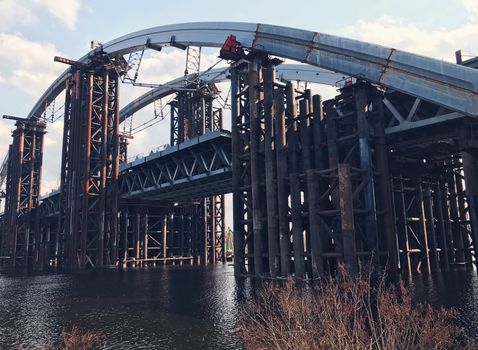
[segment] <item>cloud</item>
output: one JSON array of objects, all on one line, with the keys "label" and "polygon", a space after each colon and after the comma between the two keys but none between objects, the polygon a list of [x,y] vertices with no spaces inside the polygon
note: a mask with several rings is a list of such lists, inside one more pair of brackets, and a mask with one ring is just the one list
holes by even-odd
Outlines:
[{"label": "cloud", "polygon": [[0,13],[2,14],[2,18],[0,22],[0,30],[4,30],[12,28],[14,26],[16,27],[31,24],[37,20],[37,18],[34,14],[32,10],[21,1],[13,0],[0,0]]},{"label": "cloud", "polygon": [[78,15],[81,5],[81,0],[36,0],[34,1],[46,7],[49,13],[54,16],[61,20],[68,28],[72,30],[76,28],[77,18],[78,20]]},{"label": "cloud", "polygon": [[3,63],[0,67],[0,74],[3,78],[4,83],[10,84],[25,93],[33,97],[39,97],[44,91],[56,78],[62,71],[65,67],[59,64],[53,63],[53,57],[59,53],[55,46],[50,43],[43,43],[28,40],[17,34],[12,34],[0,33],[0,59]]},{"label": "cloud", "polygon": [[466,21],[458,27],[450,28],[426,29],[415,23],[388,15],[384,15],[374,21],[359,20],[356,24],[347,28],[344,34],[351,37],[370,42],[436,58],[455,62],[454,52],[459,49],[470,53],[474,53],[478,52],[478,45],[476,41],[476,36],[478,33],[478,1],[474,0],[463,0],[462,3],[464,7],[470,15]]},{"label": "cloud", "polygon": [[476,20],[478,17],[478,1],[476,0],[462,0],[462,3],[466,10],[470,19],[472,20]]}]

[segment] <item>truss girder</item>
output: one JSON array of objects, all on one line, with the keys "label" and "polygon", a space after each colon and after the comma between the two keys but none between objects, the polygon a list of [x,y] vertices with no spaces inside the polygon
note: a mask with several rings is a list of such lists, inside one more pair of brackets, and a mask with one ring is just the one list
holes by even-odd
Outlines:
[{"label": "truss girder", "polygon": [[230,138],[227,132],[217,132],[205,140],[173,152],[161,151],[166,154],[160,154],[137,164],[133,163],[129,164],[120,177],[119,188],[123,198],[132,198],[145,197],[157,199],[171,200],[185,196],[193,196],[190,198],[197,198],[224,193],[230,188],[231,168],[231,161]]}]

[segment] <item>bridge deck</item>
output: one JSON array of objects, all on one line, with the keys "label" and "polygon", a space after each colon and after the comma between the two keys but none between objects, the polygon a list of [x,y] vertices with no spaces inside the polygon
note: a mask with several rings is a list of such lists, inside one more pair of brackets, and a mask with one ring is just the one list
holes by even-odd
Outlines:
[{"label": "bridge deck", "polygon": [[120,189],[123,198],[130,199],[142,198],[169,201],[188,201],[193,199],[231,192],[231,137],[229,131],[216,131],[207,133],[196,138],[188,140],[176,146],[167,148],[161,151],[153,152],[147,156],[121,166]]}]

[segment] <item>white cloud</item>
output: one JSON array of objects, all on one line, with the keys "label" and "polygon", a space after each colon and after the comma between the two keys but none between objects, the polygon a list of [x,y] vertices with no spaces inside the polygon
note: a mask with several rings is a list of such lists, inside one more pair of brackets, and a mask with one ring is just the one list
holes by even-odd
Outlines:
[{"label": "white cloud", "polygon": [[53,62],[53,57],[59,53],[55,46],[50,43],[42,43],[28,40],[19,35],[12,34],[0,33],[0,59],[3,63],[0,67],[0,74],[3,78],[3,82],[11,85],[33,97],[39,97],[44,91],[66,67]]},{"label": "white cloud", "polygon": [[71,30],[75,29],[79,11],[81,4],[80,0],[36,0],[34,1],[46,7],[49,13],[61,20]]},{"label": "white cloud", "polygon": [[469,18],[473,20],[476,20],[478,16],[478,1],[476,0],[462,0],[463,5],[468,14]]},{"label": "white cloud", "polygon": [[346,28],[345,35],[357,38],[366,41],[436,58],[451,61],[455,61],[454,52],[459,49],[469,53],[478,53],[478,44],[475,39],[478,34],[478,0],[462,0],[462,4],[470,15],[467,20],[461,25],[453,29],[449,28],[426,29],[415,23],[400,18],[384,15],[374,21],[359,20],[355,25]]},{"label": "white cloud", "polygon": [[2,14],[2,18],[0,22],[0,30],[4,30],[9,29],[14,26],[19,27],[17,26],[28,25],[32,23],[37,20],[37,19],[32,10],[21,1],[13,0],[0,0],[0,13]]}]

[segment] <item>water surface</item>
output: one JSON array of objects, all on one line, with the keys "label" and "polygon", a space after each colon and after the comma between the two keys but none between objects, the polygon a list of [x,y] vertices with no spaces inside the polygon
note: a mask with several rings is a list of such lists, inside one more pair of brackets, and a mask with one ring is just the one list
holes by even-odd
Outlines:
[{"label": "water surface", "polygon": [[[75,325],[82,329],[97,331],[106,337],[108,349],[240,349],[240,344],[234,332],[239,307],[251,294],[253,280],[234,277],[232,266],[219,265],[208,267],[170,266],[128,271],[91,271],[75,274],[15,275],[0,271],[0,349],[13,349],[20,345],[28,349],[38,349],[52,338],[56,338],[63,328]],[[427,301],[435,305],[454,306],[463,314],[464,324],[472,331],[478,328],[478,278],[475,271],[455,271],[428,276],[424,275],[414,276],[409,282],[416,301]]]}]

